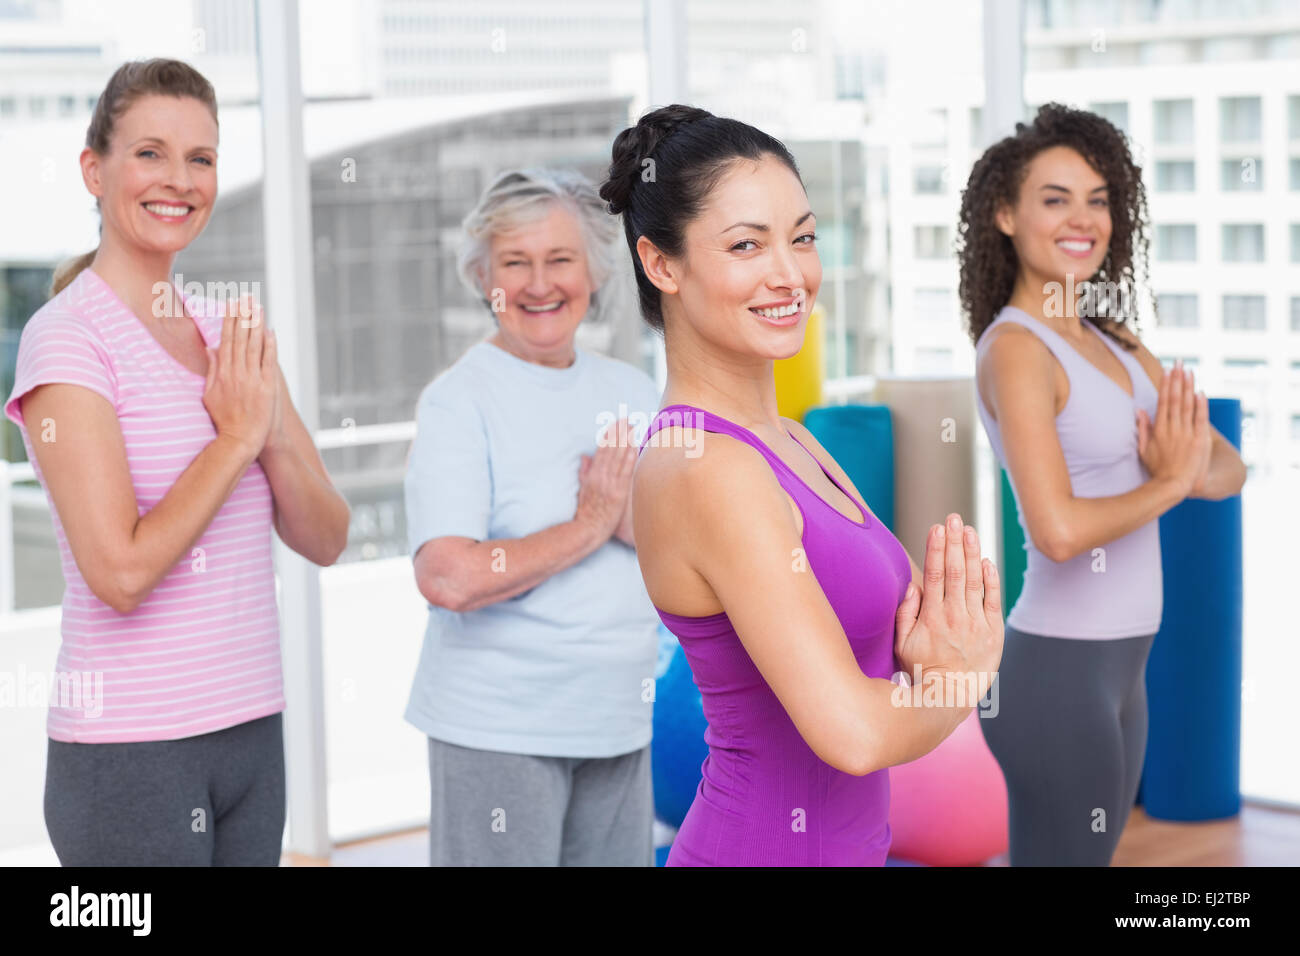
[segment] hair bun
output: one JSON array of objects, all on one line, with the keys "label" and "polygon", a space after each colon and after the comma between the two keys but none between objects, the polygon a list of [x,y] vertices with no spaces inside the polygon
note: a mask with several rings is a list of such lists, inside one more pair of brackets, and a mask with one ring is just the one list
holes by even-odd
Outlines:
[{"label": "hair bun", "polygon": [[650,158],[657,148],[680,127],[714,115],[705,110],[680,104],[674,104],[646,112],[634,126],[624,129],[614,140],[608,176],[598,193],[606,201],[609,213],[616,215],[621,214],[629,205],[633,189],[641,179],[646,159]]}]

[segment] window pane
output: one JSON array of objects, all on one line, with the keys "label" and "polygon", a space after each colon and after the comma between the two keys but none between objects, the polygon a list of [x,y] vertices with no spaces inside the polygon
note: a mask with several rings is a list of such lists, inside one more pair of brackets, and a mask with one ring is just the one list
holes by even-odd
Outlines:
[{"label": "window pane", "polygon": [[914,231],[915,241],[915,257],[925,259],[932,259],[945,258],[951,255],[949,236],[949,227],[938,225],[929,225],[925,226],[916,226]]},{"label": "window pane", "polygon": [[1192,224],[1162,224],[1156,226],[1155,256],[1157,260],[1174,262],[1193,261],[1197,258],[1197,249],[1196,226]]},{"label": "window pane", "polygon": [[1265,297],[1256,295],[1224,295],[1222,300],[1223,316],[1223,328],[1235,330],[1265,330]]},{"label": "window pane", "polygon": [[918,288],[914,294],[915,312],[917,321],[933,325],[942,325],[953,321],[955,317],[955,296],[953,290],[944,288]]},{"label": "window pane", "polygon": [[1194,112],[1193,101],[1189,99],[1158,101],[1153,102],[1154,120],[1154,139],[1157,144],[1192,144],[1194,140],[1194,131],[1193,118]]},{"label": "window pane", "polygon": [[916,166],[914,170],[914,192],[921,194],[938,194],[945,191],[946,185],[944,181],[945,171],[942,166]]},{"label": "window pane", "polygon": [[1191,161],[1157,161],[1156,166],[1156,190],[1166,192],[1190,192],[1195,190],[1195,164]]},{"label": "window pane", "polygon": [[1221,188],[1225,191],[1258,191],[1263,188],[1262,177],[1262,160],[1258,157],[1248,157],[1221,160]]},{"label": "window pane", "polygon": [[1256,142],[1262,139],[1261,112],[1261,98],[1257,96],[1225,97],[1220,99],[1220,141],[1225,142]]},{"label": "window pane", "polygon": [[1123,101],[1114,102],[1098,102],[1090,104],[1089,110],[1094,113],[1106,119],[1124,133],[1128,133],[1128,103]]},{"label": "window pane", "polygon": [[1199,327],[1198,298],[1197,294],[1179,293],[1161,293],[1157,298],[1158,325],[1162,327],[1187,328]]},{"label": "window pane", "polygon": [[1262,224],[1224,224],[1222,228],[1222,259],[1226,262],[1262,262],[1265,256],[1264,245],[1264,228]]}]

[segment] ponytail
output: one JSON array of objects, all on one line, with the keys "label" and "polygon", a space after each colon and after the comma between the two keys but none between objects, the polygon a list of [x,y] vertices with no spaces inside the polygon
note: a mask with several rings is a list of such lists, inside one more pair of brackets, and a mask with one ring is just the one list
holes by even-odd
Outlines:
[{"label": "ponytail", "polygon": [[95,249],[76,257],[65,260],[56,267],[53,276],[50,291],[50,297],[56,296],[93,262],[99,249]]}]

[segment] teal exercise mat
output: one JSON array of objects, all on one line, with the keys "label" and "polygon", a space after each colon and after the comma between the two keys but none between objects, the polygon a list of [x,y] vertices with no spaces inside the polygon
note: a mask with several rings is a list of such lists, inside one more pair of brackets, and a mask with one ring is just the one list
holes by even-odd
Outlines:
[{"label": "teal exercise mat", "polygon": [[805,415],[803,424],[843,469],[877,519],[894,533],[894,462],[892,420],[888,405],[842,405],[811,408]]},{"label": "teal exercise mat", "polygon": [[1018,508],[1009,478],[1004,468],[999,467],[1000,483],[1001,548],[998,567],[1002,593],[1004,618],[1017,601],[1023,587],[1023,580],[1027,565],[1024,533],[1019,521]]}]

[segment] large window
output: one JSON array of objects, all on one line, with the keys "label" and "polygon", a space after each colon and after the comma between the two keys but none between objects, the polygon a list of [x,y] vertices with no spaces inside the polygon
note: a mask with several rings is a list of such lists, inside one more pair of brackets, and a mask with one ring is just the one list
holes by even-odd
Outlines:
[{"label": "large window", "polygon": [[1296,227],[1300,218],[1292,201],[1300,192],[1300,87],[1296,84],[1297,5],[1292,1],[1254,0],[1246,4],[1195,0],[1105,0],[1028,0],[1026,7],[1024,101],[1086,102],[1105,116],[1115,102],[1128,104],[1128,135],[1146,178],[1151,222],[1151,290],[1157,298],[1159,320],[1144,326],[1144,341],[1156,355],[1200,361],[1198,380],[1210,396],[1238,398],[1246,412],[1241,451],[1251,475],[1242,494],[1245,564],[1245,680],[1253,692],[1243,700],[1242,789],[1300,805],[1300,764],[1282,768],[1274,758],[1288,747],[1279,729],[1289,718],[1278,702],[1286,693],[1272,661],[1296,658],[1274,631],[1288,613],[1286,575],[1272,570],[1288,563],[1275,531],[1281,521],[1300,527],[1300,501],[1295,494],[1300,452],[1290,427],[1291,415],[1300,413],[1300,380],[1280,358],[1293,350],[1300,325]]},{"label": "large window", "polygon": [[[101,221],[82,177],[79,158],[94,105],[111,74],[129,57],[164,56],[187,60],[211,82],[216,94],[221,135],[217,163],[218,199],[207,229],[232,234],[219,255],[201,256],[193,243],[173,261],[171,281],[244,285],[265,302],[267,294],[260,190],[243,188],[262,179],[261,100],[253,35],[254,0],[224,0],[220,5],[119,3],[107,15],[93,4],[0,2],[0,120],[0,167],[8,171],[0,193],[0,402],[10,397],[20,333],[47,300],[53,271],[61,263],[96,247]],[[65,588],[49,503],[34,477],[17,427],[0,417],[0,453],[11,465],[0,470],[0,542],[0,651],[0,674],[49,678],[59,640],[58,608]],[[0,792],[0,867],[9,863],[57,864],[40,812],[47,743],[43,707],[0,706],[0,722],[5,782]],[[196,706],[212,701],[210,692],[197,690]]]}]

